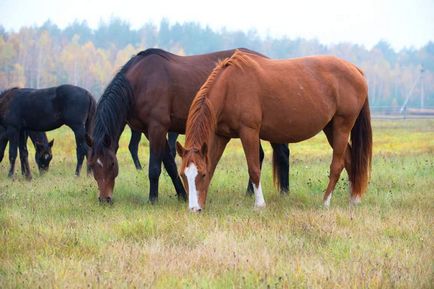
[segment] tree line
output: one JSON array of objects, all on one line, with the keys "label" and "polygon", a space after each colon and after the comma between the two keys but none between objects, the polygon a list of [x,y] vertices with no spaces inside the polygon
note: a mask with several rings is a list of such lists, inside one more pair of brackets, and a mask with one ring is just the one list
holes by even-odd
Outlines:
[{"label": "tree line", "polygon": [[370,104],[374,106],[387,106],[398,107],[403,104],[411,90],[412,94],[408,106],[419,107],[423,96],[424,106],[434,106],[434,42],[430,42],[418,49],[406,48],[396,52],[386,41],[379,41],[371,50],[357,44],[345,43],[325,45],[314,39],[310,40],[301,38],[297,39],[262,37],[254,29],[247,32],[222,29],[217,31],[194,22],[176,23],[172,25],[165,18],[158,24],[148,23],[137,29],[132,29],[128,22],[117,18],[113,18],[106,23],[101,23],[97,29],[91,29],[86,22],[75,22],[62,29],[49,21],[40,26],[23,27],[17,31],[7,31],[0,25],[0,91],[14,86],[40,88],[67,83],[83,87],[92,92],[95,97],[99,97],[118,69],[132,56],[142,50],[153,47],[158,47],[180,55],[190,55],[240,47],[252,49],[273,58],[288,58],[319,54],[335,55],[358,65],[364,72],[368,80]]}]

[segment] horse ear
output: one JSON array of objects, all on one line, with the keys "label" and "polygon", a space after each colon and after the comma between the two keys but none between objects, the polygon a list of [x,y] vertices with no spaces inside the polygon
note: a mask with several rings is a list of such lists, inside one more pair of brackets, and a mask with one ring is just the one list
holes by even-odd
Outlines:
[{"label": "horse ear", "polygon": [[86,133],[86,142],[89,147],[93,147],[93,141],[90,135]]},{"label": "horse ear", "polygon": [[105,147],[109,148],[111,145],[111,139],[109,135],[107,134],[105,134],[103,139],[103,143]]},{"label": "horse ear", "polygon": [[54,139],[52,139],[48,144],[50,148],[52,147],[54,143]]},{"label": "horse ear", "polygon": [[184,156],[185,150],[179,142],[177,140],[176,145],[176,151],[177,151],[179,156],[182,157]]},{"label": "horse ear", "polygon": [[207,144],[205,143],[203,143],[201,148],[201,152],[202,156],[207,156]]}]

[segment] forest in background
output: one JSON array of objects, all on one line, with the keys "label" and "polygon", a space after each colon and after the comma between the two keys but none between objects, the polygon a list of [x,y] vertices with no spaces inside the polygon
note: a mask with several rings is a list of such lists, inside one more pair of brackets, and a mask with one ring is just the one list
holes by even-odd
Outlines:
[{"label": "forest in background", "polygon": [[333,55],[346,59],[363,69],[368,80],[370,102],[371,106],[380,106],[401,107],[410,91],[413,93],[408,105],[412,107],[421,107],[421,102],[426,106],[434,106],[434,42],[430,42],[418,49],[406,48],[396,52],[386,41],[380,41],[371,49],[353,43],[340,43],[332,45],[325,45],[314,39],[299,39],[262,37],[254,29],[247,32],[222,29],[217,31],[194,22],[177,23],[172,24],[165,18],[158,24],[148,23],[138,29],[132,29],[129,23],[119,18],[112,18],[109,22],[100,24],[97,29],[91,29],[86,22],[75,22],[62,29],[48,20],[42,26],[23,27],[18,31],[6,31],[0,23],[0,91],[14,86],[23,87],[42,88],[68,83],[86,88],[98,99],[113,76],[130,57],[147,48],[158,47],[180,55],[190,55],[240,47],[252,49],[273,58],[288,58],[321,54]]}]

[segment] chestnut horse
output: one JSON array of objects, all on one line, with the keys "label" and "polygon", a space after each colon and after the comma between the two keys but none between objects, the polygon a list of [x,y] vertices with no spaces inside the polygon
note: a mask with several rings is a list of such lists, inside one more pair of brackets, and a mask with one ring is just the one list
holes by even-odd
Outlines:
[{"label": "chestnut horse", "polygon": [[[115,76],[102,95],[98,103],[95,118],[95,124],[92,138],[87,137],[88,145],[92,147],[89,158],[89,164],[92,168],[99,188],[99,200],[111,203],[114,185],[118,172],[118,167],[116,155],[119,143],[119,138],[127,123],[134,130],[144,133],[149,140],[150,146],[149,175],[150,187],[149,199],[152,204],[158,199],[158,185],[162,161],[173,183],[178,196],[184,199],[187,197],[178,173],[176,164],[167,144],[166,136],[168,132],[185,133],[185,127],[190,105],[197,91],[204,82],[219,60],[224,59],[232,55],[236,50],[230,50],[200,55],[188,56],[178,56],[160,49],[147,49],[132,57]],[[289,153],[286,143],[281,145],[273,144],[274,153],[277,148],[288,153],[279,154],[281,162],[288,164]],[[280,174],[288,184],[288,169],[286,175]]]},{"label": "chestnut horse", "polygon": [[324,205],[328,206],[335,186],[344,167],[348,173],[351,186],[351,202],[358,203],[367,186],[369,176],[372,151],[372,135],[367,94],[367,84],[362,72],[352,64],[336,57],[324,56],[305,57],[287,60],[273,60],[238,51],[234,55],[218,64],[196,95],[190,109],[187,122],[185,149],[177,142],[177,150],[183,159],[180,172],[189,195],[189,208],[193,211],[200,211],[205,205],[208,188],[217,163],[226,145],[230,138],[240,138],[246,156],[250,178],[254,185],[255,207],[264,207],[265,203],[261,187],[259,160],[257,154],[260,139],[278,143],[292,143],[308,139],[323,130],[333,150],[329,181],[324,197]]}]

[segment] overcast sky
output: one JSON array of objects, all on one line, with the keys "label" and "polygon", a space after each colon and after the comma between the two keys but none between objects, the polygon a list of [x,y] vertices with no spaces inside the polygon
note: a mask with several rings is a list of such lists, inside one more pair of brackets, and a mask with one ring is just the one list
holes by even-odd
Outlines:
[{"label": "overcast sky", "polygon": [[344,42],[360,43],[370,48],[380,40],[386,40],[397,50],[406,47],[418,48],[430,41],[434,41],[434,0],[316,0],[302,0],[298,1],[272,0],[251,1],[221,0],[206,1],[180,0],[167,1],[161,0],[142,1],[126,0],[70,0],[66,1],[56,0],[0,0],[0,24],[8,30],[18,31],[21,26],[40,25],[49,19],[60,27],[63,28],[75,20],[86,20],[91,28],[96,28],[101,21],[106,21],[114,15],[128,21],[134,29],[148,22],[159,23],[163,17],[168,19],[170,23],[190,21],[195,21],[215,29],[225,28],[232,30],[240,29],[244,31],[255,29],[263,36],[279,37],[285,35],[291,38],[301,37],[310,39],[315,38],[325,44]]}]

